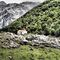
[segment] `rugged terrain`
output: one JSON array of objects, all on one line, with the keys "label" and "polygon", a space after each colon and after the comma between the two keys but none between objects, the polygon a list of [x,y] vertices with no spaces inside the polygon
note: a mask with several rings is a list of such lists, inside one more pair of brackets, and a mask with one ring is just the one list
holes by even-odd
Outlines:
[{"label": "rugged terrain", "polygon": [[[4,17],[4,22],[2,22],[1,22],[3,25],[1,28],[3,27],[6,26],[8,27],[6,27],[0,31],[0,60],[60,60],[60,1],[58,0],[48,0],[44,2],[39,5],[28,12],[18,19],[13,22],[13,23],[7,26],[8,25],[4,25],[6,24],[4,23],[6,21],[7,22],[6,19],[5,20],[6,16]],[[21,7],[21,8],[25,6],[25,5],[25,3],[30,6],[31,2],[27,3],[28,2],[24,2],[21,4],[15,4],[17,3],[11,4],[7,4],[7,6],[5,2],[2,2],[2,5],[0,2],[0,6],[2,7],[5,6],[6,8],[6,6],[10,8],[8,9],[7,9],[9,12],[10,15],[10,11],[14,16],[16,16],[13,14],[17,12],[12,12],[17,10],[15,9],[19,10],[20,9],[16,9],[18,8],[22,5],[24,5],[24,6]],[[21,32],[25,33],[27,31],[27,33],[26,34],[22,34]],[[8,19],[10,18],[7,19],[8,21],[12,21]],[[22,9],[25,11],[25,8]],[[19,31],[19,34],[16,33]],[[4,13],[3,15],[6,13],[2,11]],[[17,13],[19,14],[20,11]],[[31,3],[34,4],[36,3]],[[13,17],[12,14],[11,16]],[[19,16],[21,16],[20,14]],[[2,19],[1,21],[3,21]],[[16,10],[13,10],[14,9]],[[25,32],[24,31],[25,29]]]},{"label": "rugged terrain", "polygon": [[9,32],[1,32],[0,35],[0,60],[60,60],[60,38],[48,36],[40,35],[31,34],[21,35],[17,35],[13,33]]},{"label": "rugged terrain", "polygon": [[[42,34],[49,35],[60,36],[60,1],[59,0],[55,1],[57,0],[53,0],[49,1],[49,0],[45,2],[40,4],[40,5],[36,7],[20,18],[16,20],[18,21],[13,22],[7,29],[7,31],[15,32],[20,29],[25,28],[29,33]],[[5,28],[5,30],[6,30],[6,29]]]},{"label": "rugged terrain", "polygon": [[30,10],[40,4],[41,3],[35,2],[24,2],[19,4],[17,3],[6,4],[5,2],[1,1],[0,4],[0,29],[5,28],[3,27],[7,26],[17,19],[22,16]]},{"label": "rugged terrain", "polygon": [[21,46],[19,45],[28,45],[36,47],[37,47],[41,48],[40,47],[44,48],[45,47],[58,48],[60,49],[60,37],[48,36],[43,35],[31,34],[19,35],[13,34],[15,33],[5,32],[1,32],[0,35],[0,47],[5,48],[17,48]]}]

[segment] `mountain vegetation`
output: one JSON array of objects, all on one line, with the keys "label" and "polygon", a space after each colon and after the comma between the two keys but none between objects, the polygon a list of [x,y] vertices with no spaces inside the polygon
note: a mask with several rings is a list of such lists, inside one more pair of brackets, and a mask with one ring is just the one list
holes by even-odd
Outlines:
[{"label": "mountain vegetation", "polygon": [[59,36],[60,34],[60,1],[58,0],[48,0],[42,3],[38,6],[33,9],[23,16],[21,18],[17,19],[18,20],[14,22],[10,25],[8,25],[10,26],[5,29],[3,30],[5,30],[16,33],[17,30],[25,28],[29,33],[43,34],[48,35],[52,35]]},{"label": "mountain vegetation", "polygon": [[44,49],[40,48],[35,48],[28,45],[29,46],[24,45],[22,46],[19,47],[21,48],[13,49],[0,49],[0,60],[60,60],[60,50],[59,49],[47,48],[42,48]]},{"label": "mountain vegetation", "polygon": [[[2,29],[2,31],[6,31],[10,32],[17,33],[18,30],[23,29],[25,28],[28,32],[29,33],[40,34],[51,35],[56,36],[60,36],[60,1],[58,0],[48,0],[42,3],[38,6],[33,9],[20,18],[18,19],[8,26],[6,28]],[[20,45],[20,47],[18,48],[13,48],[15,49],[11,48],[9,49],[5,48],[7,49],[1,48],[0,49],[0,60],[60,60],[60,49],[53,48],[43,47],[41,48],[33,46],[27,45]],[[0,44],[3,43],[1,44],[6,44],[2,42]],[[15,40],[13,37],[14,41],[15,41]],[[8,41],[8,40],[9,39],[5,40]],[[10,35],[12,36],[11,33]],[[5,36],[4,38],[6,38]]]}]

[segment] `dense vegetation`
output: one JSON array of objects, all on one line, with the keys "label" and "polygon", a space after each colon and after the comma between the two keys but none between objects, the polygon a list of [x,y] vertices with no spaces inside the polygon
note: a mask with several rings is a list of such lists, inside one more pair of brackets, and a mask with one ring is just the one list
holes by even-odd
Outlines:
[{"label": "dense vegetation", "polygon": [[[37,7],[33,9],[23,16],[21,18],[17,19],[18,20],[14,22],[6,28],[2,30],[7,31],[8,31],[16,33],[18,29],[21,29],[26,28],[26,30],[30,33],[44,34],[48,35],[47,34],[58,36],[60,35],[60,1],[58,0],[47,0],[47,1],[41,4]],[[43,48],[34,47],[27,45],[20,45],[20,47],[16,49],[11,49],[13,48],[9,49],[0,48],[0,60],[60,60],[60,49],[48,48],[47,47]]]},{"label": "dense vegetation", "polygon": [[[15,32],[19,29],[26,28],[26,30],[30,33],[34,33],[43,34],[47,34],[45,35],[49,34],[59,36],[60,34],[60,1],[58,0],[46,0],[48,1],[44,2],[37,7],[33,9],[26,14],[22,17],[18,19],[16,19],[18,20],[14,22],[8,27],[7,28],[8,31]],[[5,30],[6,30],[6,29],[5,28]]]},{"label": "dense vegetation", "polygon": [[60,50],[51,48],[42,48],[44,49],[40,48],[34,48],[30,46],[20,46],[20,48],[14,49],[0,49],[0,60],[60,60]]}]

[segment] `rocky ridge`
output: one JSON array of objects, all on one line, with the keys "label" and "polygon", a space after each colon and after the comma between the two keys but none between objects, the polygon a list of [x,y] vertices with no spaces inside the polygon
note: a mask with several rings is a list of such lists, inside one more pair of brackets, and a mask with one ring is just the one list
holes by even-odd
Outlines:
[{"label": "rocky ridge", "polygon": [[5,48],[17,48],[21,45],[27,45],[41,47],[47,47],[60,48],[60,37],[54,37],[42,35],[32,34],[19,35],[13,34],[15,33],[5,32],[1,32],[0,35],[0,47]]},{"label": "rocky ridge", "polygon": [[22,16],[30,10],[35,7],[39,5],[41,3],[35,2],[24,2],[19,4],[17,3],[6,4],[4,1],[1,1],[0,4],[0,29],[5,28],[3,27],[7,26],[17,19]]}]

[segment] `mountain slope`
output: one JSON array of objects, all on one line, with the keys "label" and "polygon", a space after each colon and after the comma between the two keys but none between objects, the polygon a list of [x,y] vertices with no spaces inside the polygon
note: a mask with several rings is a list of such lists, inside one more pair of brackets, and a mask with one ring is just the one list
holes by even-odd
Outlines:
[{"label": "mountain slope", "polygon": [[15,3],[7,4],[3,1],[1,1],[0,4],[0,29],[5,27],[6,26],[7,26],[17,19],[22,16],[30,10],[36,6],[40,4],[41,3],[35,2],[24,2],[19,4]]},{"label": "mountain slope", "polygon": [[26,14],[22,17],[20,18],[9,26],[8,29],[8,31],[16,32],[18,29],[26,28],[27,31],[32,33],[45,34],[47,35],[48,34],[59,36],[60,35],[59,31],[60,33],[60,1],[58,0],[59,1],[53,0],[49,0],[45,2],[40,4],[39,6],[33,9]]}]

